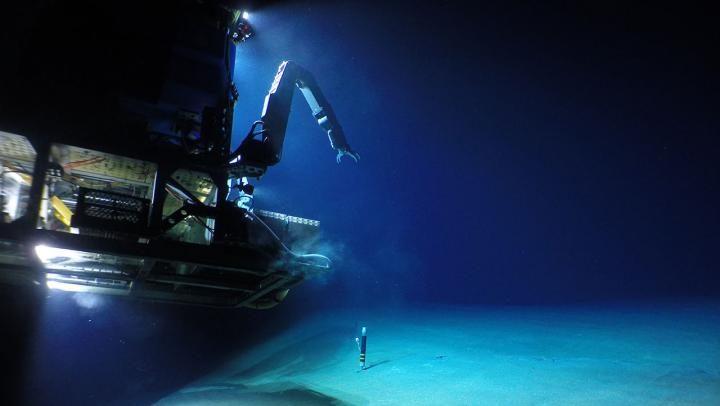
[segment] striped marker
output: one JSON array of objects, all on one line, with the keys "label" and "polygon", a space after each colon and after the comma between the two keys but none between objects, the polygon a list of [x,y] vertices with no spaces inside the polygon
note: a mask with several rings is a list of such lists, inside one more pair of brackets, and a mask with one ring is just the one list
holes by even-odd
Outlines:
[{"label": "striped marker", "polygon": [[362,330],[360,346],[360,356],[359,354],[360,367],[361,369],[365,369],[366,361],[366,348],[367,344],[366,327],[363,327]]}]

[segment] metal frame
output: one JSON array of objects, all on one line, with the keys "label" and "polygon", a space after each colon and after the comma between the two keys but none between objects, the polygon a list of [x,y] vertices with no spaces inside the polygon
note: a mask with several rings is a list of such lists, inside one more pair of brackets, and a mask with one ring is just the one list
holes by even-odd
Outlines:
[{"label": "metal frame", "polygon": [[[155,163],[158,168],[149,215],[147,233],[134,241],[106,238],[41,229],[37,228],[42,192],[49,160],[50,145],[54,142],[102,151],[99,145],[75,144],[67,139],[57,140],[24,135],[31,143],[37,152],[27,211],[23,217],[10,224],[0,224],[0,241],[13,244],[23,251],[27,260],[24,265],[0,264],[0,279],[43,284],[46,274],[81,276],[84,280],[129,282],[129,290],[116,292],[128,296],[156,301],[211,306],[264,308],[275,291],[292,288],[309,276],[323,272],[325,268],[297,261],[293,256],[280,251],[272,253],[247,244],[215,243],[207,246],[157,238],[163,230],[162,208],[167,195],[165,186],[170,180],[170,175],[177,169],[199,170],[209,174],[218,188],[219,196],[227,196],[226,167],[219,157],[190,157],[165,151],[159,155],[155,152],[133,150],[131,154],[115,150],[107,152]],[[35,254],[34,247],[42,245],[117,258],[128,258],[141,261],[142,265],[136,272],[124,275],[60,270],[46,270]],[[183,264],[199,270],[198,275],[168,275],[161,272],[163,264]],[[216,218],[215,235],[223,235],[223,228],[229,226],[217,208],[203,206],[204,215]],[[79,283],[86,291],[104,293],[108,291],[87,284]]]}]

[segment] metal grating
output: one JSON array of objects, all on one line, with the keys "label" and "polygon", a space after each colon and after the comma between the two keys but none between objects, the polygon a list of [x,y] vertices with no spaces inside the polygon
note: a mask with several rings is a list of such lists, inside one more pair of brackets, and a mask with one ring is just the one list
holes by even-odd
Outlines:
[{"label": "metal grating", "polygon": [[293,216],[288,215],[281,213],[276,212],[261,210],[255,210],[255,213],[259,216],[266,218],[272,219],[279,220],[283,222],[290,223],[306,225],[316,227],[320,227],[320,221],[314,220]]},{"label": "metal grating", "polygon": [[150,204],[149,200],[121,194],[84,188],[80,188],[76,212],[72,219],[72,227],[132,232],[140,232],[146,228]]}]

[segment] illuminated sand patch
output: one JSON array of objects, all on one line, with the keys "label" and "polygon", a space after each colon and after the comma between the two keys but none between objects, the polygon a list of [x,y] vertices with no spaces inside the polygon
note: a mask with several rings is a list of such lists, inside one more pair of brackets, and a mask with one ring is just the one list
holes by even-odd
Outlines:
[{"label": "illuminated sand patch", "polygon": [[[351,312],[333,314],[309,320],[230,361],[222,370],[160,401],[158,405],[203,404],[323,405],[342,404],[374,405],[493,404],[720,404],[720,304],[695,304],[689,305],[566,309],[560,308],[530,309],[436,308],[391,315],[381,311],[367,317]],[[369,328],[368,369],[358,373],[355,321],[358,317]]]}]

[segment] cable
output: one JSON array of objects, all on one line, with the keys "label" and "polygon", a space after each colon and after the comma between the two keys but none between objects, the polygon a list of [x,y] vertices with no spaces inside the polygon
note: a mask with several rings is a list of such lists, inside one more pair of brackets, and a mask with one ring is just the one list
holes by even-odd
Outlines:
[{"label": "cable", "polygon": [[[331,268],[332,261],[326,256],[319,254],[299,254],[292,251],[266,223],[251,211],[245,210],[246,214],[247,214],[263,226],[270,234],[281,246],[286,252],[295,258],[306,259],[311,259],[311,258],[324,260],[326,263],[322,265],[310,263],[303,263],[312,266],[318,266],[327,269]],[[178,193],[187,194],[191,198],[197,199],[195,196],[188,192],[183,190],[183,188],[172,179],[166,184],[166,188],[171,194]],[[243,198],[247,197],[252,206],[254,204],[254,197],[250,195],[243,196]],[[209,229],[205,224],[202,225]],[[173,191],[169,190],[171,189],[176,189]]]},{"label": "cable", "polygon": [[321,254],[298,254],[294,252],[288,247],[284,243],[274,231],[259,217],[251,212],[247,212],[253,219],[258,221],[276,240],[290,255],[296,258],[318,258],[322,259],[326,261],[326,265],[321,265],[309,263],[305,263],[306,265],[317,266],[327,269],[331,268],[332,261],[327,257]]}]

